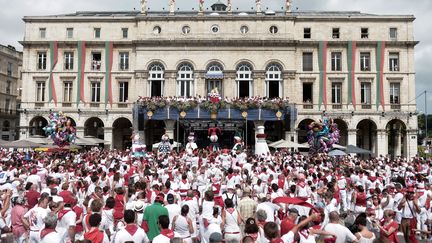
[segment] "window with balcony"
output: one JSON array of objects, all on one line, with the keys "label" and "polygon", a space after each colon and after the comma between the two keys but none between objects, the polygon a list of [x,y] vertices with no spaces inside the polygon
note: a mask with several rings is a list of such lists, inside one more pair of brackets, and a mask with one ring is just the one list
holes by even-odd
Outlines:
[{"label": "window with balcony", "polygon": [[119,62],[120,70],[124,71],[129,69],[129,52],[120,52],[119,54],[119,58],[120,64]]},{"label": "window with balcony", "polygon": [[41,39],[45,39],[46,37],[46,28],[39,28],[39,35]]},{"label": "window with balcony", "polygon": [[311,52],[303,52],[302,63],[303,71],[313,71],[313,53]]},{"label": "window with balcony", "polygon": [[5,99],[5,107],[4,108],[6,113],[10,113],[10,99]]},{"label": "window with balcony", "polygon": [[252,94],[253,87],[252,70],[251,65],[247,64],[242,64],[240,65],[239,65],[236,72],[237,92],[237,97],[241,98],[250,97],[254,94]]},{"label": "window with balcony", "polygon": [[361,85],[361,101],[362,109],[371,109],[371,83],[369,82],[362,82]]},{"label": "window with balcony", "polygon": [[36,82],[36,102],[44,102],[45,100],[45,82]]},{"label": "window with balcony", "polygon": [[122,36],[124,39],[128,38],[128,28],[122,28]]},{"label": "window with balcony", "polygon": [[333,28],[332,31],[332,38],[335,39],[339,39],[340,37],[340,28]]},{"label": "window with balcony", "polygon": [[269,98],[275,98],[282,97],[282,68],[277,64],[272,64],[267,67],[266,74],[266,96]]},{"label": "window with balcony", "polygon": [[154,64],[150,65],[149,72],[149,80],[148,78],[149,86],[149,93],[150,97],[161,97],[163,96],[164,80],[164,67],[162,64],[158,63],[152,63]]},{"label": "window with balcony", "polygon": [[370,52],[361,52],[360,55],[360,70],[363,71],[369,71],[371,70],[370,65]]},{"label": "window with balcony", "polygon": [[73,38],[73,34],[74,30],[73,28],[67,28],[66,31],[66,35],[68,39],[72,39]]},{"label": "window with balcony", "polygon": [[331,70],[334,71],[342,71],[342,56],[341,52],[332,52],[331,55]]},{"label": "window with balcony", "polygon": [[9,80],[7,80],[6,89],[6,94],[11,94],[11,86],[12,82]]},{"label": "window with balcony", "polygon": [[400,83],[390,83],[390,104],[392,105],[392,109],[393,109],[400,106],[398,106],[400,103]]},{"label": "window with balcony", "polygon": [[73,70],[74,66],[74,53],[72,52],[65,52],[64,55],[64,69],[67,70]]},{"label": "window with balcony", "polygon": [[333,108],[336,109],[341,109],[342,99],[342,83],[332,83],[332,98]]},{"label": "window with balcony", "polygon": [[304,105],[303,106],[304,109],[312,109],[313,107],[313,83],[308,82],[304,82],[302,86],[303,100]]},{"label": "window with balcony", "polygon": [[364,39],[368,39],[369,37],[369,29],[367,28],[361,28],[361,38]]},{"label": "window with balcony", "polygon": [[100,71],[101,69],[102,61],[101,57],[101,53],[99,52],[93,52],[92,55],[92,70]]},{"label": "window with balcony", "polygon": [[304,39],[310,39],[311,37],[311,28],[304,28]]},{"label": "window with balcony", "polygon": [[67,103],[71,103],[72,102],[73,94],[73,83],[71,81],[67,81],[63,83],[63,91],[64,89],[63,96],[63,102]]},{"label": "window with balcony", "polygon": [[37,69],[40,70],[46,70],[47,64],[47,53],[45,52],[38,52],[37,57],[38,55]]},{"label": "window with balcony", "polygon": [[178,96],[185,97],[189,97],[193,96],[194,88],[194,79],[193,74],[194,76],[192,65],[188,64],[189,63],[184,63],[179,66],[177,74],[177,92]]},{"label": "window with balcony", "polygon": [[399,53],[389,53],[389,70],[392,71],[400,71],[399,60]]},{"label": "window with balcony", "polygon": [[91,85],[91,102],[95,103],[99,103],[101,98],[101,83],[99,82],[92,82]]},{"label": "window with balcony", "polygon": [[218,63],[213,63],[209,65],[207,69],[207,73],[205,75],[206,80],[207,84],[207,94],[209,94],[212,90],[217,89],[222,98],[223,94],[222,81],[224,77],[223,70],[223,66]]},{"label": "window with balcony", "polygon": [[128,102],[128,91],[129,83],[127,82],[119,82],[119,101],[120,103],[124,103]]}]

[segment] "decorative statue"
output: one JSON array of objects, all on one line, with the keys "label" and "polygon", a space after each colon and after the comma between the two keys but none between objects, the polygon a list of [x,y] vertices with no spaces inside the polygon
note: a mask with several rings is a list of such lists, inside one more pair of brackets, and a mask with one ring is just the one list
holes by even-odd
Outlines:
[{"label": "decorative statue", "polygon": [[232,10],[232,5],[231,0],[227,0],[227,12],[231,12]]},{"label": "decorative statue", "polygon": [[199,0],[199,12],[203,12],[204,10],[204,0]]},{"label": "decorative statue", "polygon": [[169,0],[169,11],[170,13],[174,13],[175,11],[175,0]]},{"label": "decorative statue", "polygon": [[286,0],[286,12],[291,12],[291,6],[292,0]]},{"label": "decorative statue", "polygon": [[261,5],[261,0],[256,0],[256,12],[258,13],[262,12]]},{"label": "decorative statue", "polygon": [[134,131],[131,137],[132,143],[132,153],[134,157],[144,157],[146,150],[146,145],[142,143],[141,139],[140,138],[139,132],[135,131]]},{"label": "decorative statue", "polygon": [[308,132],[308,143],[310,147],[309,153],[312,154],[321,153],[325,153],[329,151],[333,148],[333,144],[338,144],[340,136],[339,130],[336,123],[332,120],[326,117],[324,117],[322,121],[318,122],[312,122],[308,127],[309,131]]},{"label": "decorative statue", "polygon": [[235,143],[231,151],[234,155],[235,154],[238,152],[242,152],[243,143],[242,140],[241,133],[238,131],[236,131],[236,133],[234,137],[234,141]]},{"label": "decorative statue", "polygon": [[188,144],[187,142],[186,147],[185,149],[187,153],[188,154],[192,154],[194,150],[198,148],[195,142],[195,137],[193,132],[191,132],[188,137]]},{"label": "decorative statue", "polygon": [[145,14],[147,10],[147,0],[143,0],[139,1],[141,2],[141,13]]},{"label": "decorative statue", "polygon": [[163,134],[161,138],[161,141],[158,147],[158,153],[161,154],[166,154],[170,153],[172,149],[172,145],[171,145],[169,136],[167,134]]},{"label": "decorative statue", "polygon": [[216,87],[213,89],[212,89],[208,95],[209,98],[212,103],[219,103],[221,101],[221,97],[218,91],[218,88]]},{"label": "decorative statue", "polygon": [[208,134],[210,142],[209,147],[210,151],[212,152],[216,152],[220,150],[218,140],[218,135],[221,135],[221,129],[216,126],[212,127],[211,126],[208,130]]}]

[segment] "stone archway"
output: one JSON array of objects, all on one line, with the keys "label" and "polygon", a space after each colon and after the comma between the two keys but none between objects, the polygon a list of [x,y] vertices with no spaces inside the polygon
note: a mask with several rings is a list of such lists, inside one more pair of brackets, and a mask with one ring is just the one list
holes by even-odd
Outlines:
[{"label": "stone archway", "polygon": [[112,139],[112,145],[114,149],[123,149],[130,148],[132,144],[131,138],[132,132],[132,124],[130,120],[126,118],[122,117],[115,120],[112,127],[113,127],[112,134],[113,132]]},{"label": "stone archway", "polygon": [[389,121],[386,126],[386,130],[388,138],[387,140],[388,142],[387,147],[388,145],[388,153],[391,157],[402,156],[406,156],[407,154],[407,130],[406,126],[404,122],[398,119],[394,119],[390,121]]},{"label": "stone archway", "polygon": [[336,123],[338,128],[340,132],[339,145],[343,146],[347,146],[348,144],[348,126],[346,122],[344,120],[340,119],[334,119],[334,123]]},{"label": "stone archway", "polygon": [[375,154],[377,154],[377,127],[376,123],[372,120],[368,119],[365,119],[360,121],[357,125],[356,130],[356,144],[358,147],[372,151]]},{"label": "stone archway", "polygon": [[310,123],[314,122],[314,120],[309,118],[306,118],[299,123],[297,127],[298,129],[298,143],[304,143],[308,141],[307,138],[308,127],[310,124]]},{"label": "stone archway", "polygon": [[44,130],[42,129],[48,125],[48,122],[44,117],[40,116],[35,116],[29,123],[29,132],[30,136],[40,135],[41,136],[46,136]]},{"label": "stone archway", "polygon": [[92,136],[100,139],[104,139],[104,124],[102,120],[96,117],[92,117],[88,119],[87,119],[85,123],[84,124],[84,136]]}]

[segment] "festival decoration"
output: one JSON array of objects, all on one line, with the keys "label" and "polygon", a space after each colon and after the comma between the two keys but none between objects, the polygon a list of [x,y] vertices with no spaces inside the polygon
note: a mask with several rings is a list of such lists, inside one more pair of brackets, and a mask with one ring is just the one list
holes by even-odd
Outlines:
[{"label": "festival decoration", "polygon": [[158,153],[161,154],[168,154],[170,153],[172,149],[172,145],[171,145],[169,136],[166,134],[165,134],[161,137],[161,141],[158,147]]},{"label": "festival decoration", "polygon": [[72,125],[71,120],[66,117],[62,112],[57,113],[50,113],[49,118],[49,122],[47,126],[43,128],[45,134],[53,140],[54,144],[60,147],[68,146],[75,141],[76,137],[76,129]]},{"label": "festival decoration", "polygon": [[221,129],[215,125],[214,127],[210,127],[208,130],[208,134],[210,142],[209,146],[209,150],[212,152],[218,152],[220,149],[218,141],[218,135],[221,135]]},{"label": "festival decoration", "polygon": [[190,133],[187,139],[188,139],[188,144],[187,142],[186,147],[185,149],[187,153],[188,154],[192,154],[194,150],[198,148],[197,144],[195,142],[195,136],[194,132],[190,132]]},{"label": "festival decoration", "polygon": [[134,131],[131,137],[132,143],[132,155],[135,157],[144,157],[146,150],[146,145],[142,142],[138,131]]},{"label": "festival decoration", "polygon": [[236,154],[237,152],[241,152],[242,150],[243,145],[244,145],[242,141],[242,136],[240,131],[236,131],[234,138],[234,141],[235,143],[231,151],[233,153],[231,154]]},{"label": "festival decoration", "polygon": [[310,147],[309,153],[312,154],[321,153],[325,153],[329,151],[333,148],[333,145],[339,143],[340,133],[336,123],[331,119],[324,117],[322,121],[318,122],[312,122],[308,127],[309,131],[308,132],[308,143]]}]

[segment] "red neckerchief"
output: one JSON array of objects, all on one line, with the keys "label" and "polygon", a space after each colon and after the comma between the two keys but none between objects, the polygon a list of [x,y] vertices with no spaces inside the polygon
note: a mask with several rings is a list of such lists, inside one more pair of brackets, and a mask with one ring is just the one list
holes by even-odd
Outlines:
[{"label": "red neckerchief", "polygon": [[98,230],[100,229],[97,228],[95,228],[91,230],[84,234],[84,239],[89,240],[93,243],[102,243],[104,238],[104,233]]},{"label": "red neckerchief", "polygon": [[301,230],[303,231],[299,231],[300,236],[301,235],[306,239],[308,239],[309,235],[309,231],[307,230]]},{"label": "red neckerchief", "polygon": [[303,188],[307,185],[306,184],[304,181],[300,181],[298,184],[298,187],[299,185],[302,189]]},{"label": "red neckerchief", "polygon": [[279,178],[278,181],[278,187],[282,189],[283,191],[285,183],[285,179]]},{"label": "red neckerchief", "polygon": [[182,179],[182,183],[185,184],[187,184],[187,179]]},{"label": "red neckerchief", "polygon": [[248,233],[250,234],[246,234],[251,237],[252,237],[254,241],[257,241],[259,235],[257,234],[259,233]]},{"label": "red neckerchief", "polygon": [[125,229],[132,237],[135,234],[138,229],[138,227],[134,224],[128,224],[125,228]]},{"label": "red neckerchief", "polygon": [[233,176],[233,174],[228,174],[227,178],[228,176],[228,180],[230,180]]},{"label": "red neckerchief", "polygon": [[280,238],[276,238],[278,239],[274,239],[269,242],[271,243],[284,243],[282,239]]},{"label": "red neckerchief", "polygon": [[226,211],[231,214],[234,214],[232,213],[236,210],[233,208],[227,208]]},{"label": "red neckerchief", "polygon": [[53,232],[56,232],[55,229],[44,228],[40,233],[40,238],[41,240],[47,235]]},{"label": "red neckerchief", "polygon": [[190,201],[194,199],[190,197],[186,197],[185,196],[184,201]]},{"label": "red neckerchief", "polygon": [[174,237],[174,231],[167,229],[163,229],[160,233],[160,234],[165,236],[166,237],[170,239],[173,239]]},{"label": "red neckerchief", "polygon": [[368,178],[371,182],[375,182],[378,178],[374,176],[369,176],[369,178]]},{"label": "red neckerchief", "polygon": [[65,215],[72,210],[69,209],[67,210],[68,209],[63,209],[59,211],[58,214],[58,220],[61,220],[63,217]]}]

